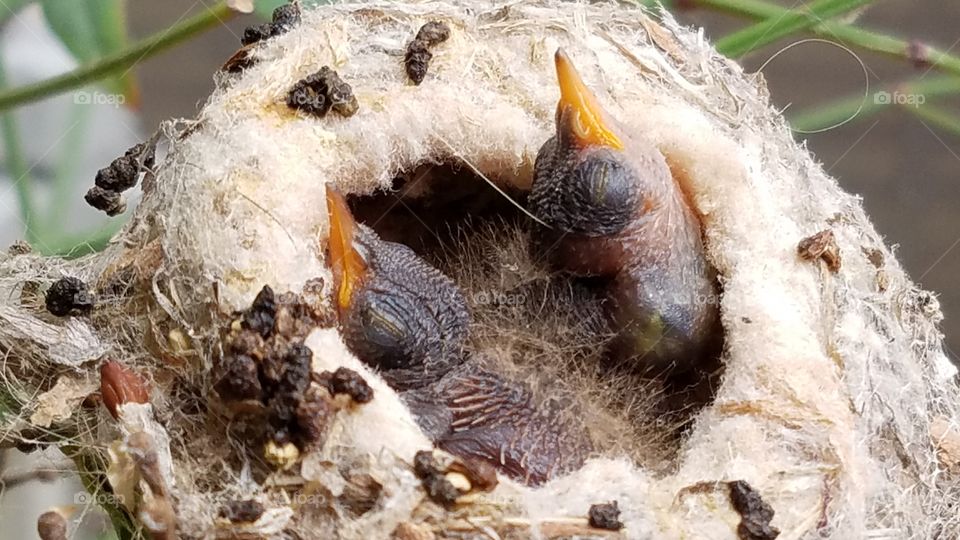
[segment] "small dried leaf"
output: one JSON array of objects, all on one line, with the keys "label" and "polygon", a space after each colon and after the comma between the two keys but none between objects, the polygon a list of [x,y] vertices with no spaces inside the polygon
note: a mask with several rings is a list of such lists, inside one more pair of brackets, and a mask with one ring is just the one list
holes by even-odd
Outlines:
[{"label": "small dried leaf", "polygon": [[102,401],[115,420],[119,418],[118,406],[128,403],[147,403],[149,399],[148,389],[144,380],[135,372],[114,361],[106,361],[101,367],[101,389]]},{"label": "small dried leaf", "polygon": [[39,427],[48,427],[54,423],[65,420],[73,414],[84,399],[96,390],[96,384],[95,380],[80,379],[69,376],[61,376],[54,387],[40,395],[37,399],[37,405],[29,420],[32,424]]},{"label": "small dried leaf", "polygon": [[107,479],[111,486],[113,495],[119,503],[131,511],[135,510],[135,490],[139,477],[138,469],[134,458],[129,454],[123,441],[117,440],[110,444],[108,448],[109,467],[106,472]]},{"label": "small dried leaf", "polygon": [[682,46],[669,31],[648,17],[640,17],[640,22],[646,32],[652,43],[665,52],[675,61],[679,63],[683,62],[685,57]]},{"label": "small dried leaf", "polygon": [[952,468],[957,467],[960,463],[960,429],[956,425],[952,425],[948,419],[941,417],[937,417],[931,422],[930,429],[930,434],[941,462],[947,467]]},{"label": "small dried leaf", "polygon": [[76,368],[85,362],[98,359],[107,351],[107,347],[86,321],[76,318],[67,319],[63,324],[50,324],[12,306],[0,306],[0,340],[11,342],[19,340],[27,340],[47,348],[47,358],[51,363]]},{"label": "small dried leaf", "polygon": [[252,66],[256,62],[250,55],[252,50],[255,46],[255,44],[248,44],[237,50],[223,65],[219,70],[230,73],[238,73]]},{"label": "small dried leaf", "polygon": [[827,229],[804,239],[798,245],[798,253],[802,259],[813,261],[819,259],[824,261],[830,271],[836,273],[841,268],[841,254],[832,230]]}]

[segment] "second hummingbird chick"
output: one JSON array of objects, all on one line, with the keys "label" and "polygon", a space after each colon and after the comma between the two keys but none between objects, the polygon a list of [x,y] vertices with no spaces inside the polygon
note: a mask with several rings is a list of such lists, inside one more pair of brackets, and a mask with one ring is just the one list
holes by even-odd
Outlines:
[{"label": "second hummingbird chick", "polygon": [[466,300],[451,280],[427,264],[405,245],[381,240],[374,231],[354,220],[344,197],[328,186],[327,201],[331,227],[329,252],[334,276],[336,305],[345,342],[362,361],[378,369],[390,385],[399,391],[421,388],[436,381],[463,360],[462,350],[470,320]]},{"label": "second hummingbird chick", "polygon": [[553,268],[582,276],[606,278],[608,311],[618,334],[616,355],[647,371],[689,371],[714,354],[720,336],[716,274],[706,258],[699,219],[673,177],[663,155],[654,147],[621,127],[602,109],[593,93],[586,87],[567,55],[558,49],[555,61],[561,96],[556,110],[556,134],[543,144],[536,159],[533,184],[529,200],[532,212],[548,226],[535,230],[534,251],[546,257]]},{"label": "second hummingbird chick", "polygon": [[327,201],[331,227],[329,255],[334,277],[334,289],[342,336],[348,348],[363,362],[377,369],[391,387],[398,391],[426,434],[440,447],[462,458],[484,460],[516,480],[535,485],[581,465],[593,446],[584,427],[568,422],[561,403],[548,399],[537,399],[528,385],[507,378],[465,354],[463,346],[469,330],[470,318],[465,299],[454,282],[420,258],[406,246],[382,240],[374,231],[354,221],[344,197],[328,186]]}]

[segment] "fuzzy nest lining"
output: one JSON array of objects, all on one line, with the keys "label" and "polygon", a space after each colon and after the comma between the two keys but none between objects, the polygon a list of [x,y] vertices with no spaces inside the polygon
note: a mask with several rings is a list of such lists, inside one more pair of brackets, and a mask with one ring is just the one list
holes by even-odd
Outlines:
[{"label": "fuzzy nest lining", "polygon": [[[955,454],[960,396],[936,326],[942,317],[936,299],[911,283],[854,198],[841,190],[800,144],[770,104],[763,83],[716,53],[699,33],[619,5],[546,2],[380,2],[326,6],[304,13],[301,24],[250,49],[254,63],[240,75],[218,74],[218,87],[195,121],[165,126],[170,149],[144,181],[144,196],[130,223],[105,252],[71,262],[18,254],[0,259],[0,347],[8,396],[3,396],[20,414],[8,418],[4,438],[37,441],[58,432],[75,447],[95,450],[122,436],[102,409],[77,409],[85,391],[54,401],[44,392],[88,388],[104,352],[151,378],[155,421],[137,421],[158,443],[181,536],[231,535],[367,538],[421,534],[454,535],[549,536],[583,524],[590,504],[617,500],[625,538],[732,538],[745,532],[722,482],[745,480],[774,510],[781,538],[949,538],[960,528]],[[464,162],[504,188],[528,189],[536,150],[550,134],[557,97],[551,55],[562,45],[610,112],[661,150],[703,218],[707,250],[722,279],[725,372],[712,404],[701,410],[667,474],[655,474],[616,452],[592,459],[579,471],[534,490],[503,479],[491,494],[472,494],[452,512],[431,506],[410,466],[415,452],[431,446],[397,395],[346,350],[333,329],[317,329],[308,338],[317,372],[347,366],[362,374],[376,391],[372,403],[340,412],[323,446],[303,456],[298,473],[265,473],[258,448],[248,449],[209,402],[210,369],[220,350],[221,325],[228,313],[248,307],[264,283],[279,291],[300,291],[313,278],[331,279],[323,254],[328,227],[323,185],[331,182],[352,195],[388,190],[397,174],[429,163]],[[361,108],[353,117],[312,118],[289,109],[284,100],[294,83],[328,65],[352,87]],[[82,277],[98,292],[98,308],[87,318],[55,319],[42,312],[42,289],[63,275]],[[427,20],[443,20],[452,28],[450,39],[436,47],[423,84],[410,85],[402,65],[404,46]],[[345,512],[334,503],[360,471],[383,486],[380,502],[364,513]],[[797,256],[800,240],[830,228],[843,259],[838,272]],[[239,527],[216,517],[225,500],[256,498],[268,508],[256,522]],[[89,468],[106,470],[107,460],[80,460]],[[284,488],[304,487],[292,500]]]}]

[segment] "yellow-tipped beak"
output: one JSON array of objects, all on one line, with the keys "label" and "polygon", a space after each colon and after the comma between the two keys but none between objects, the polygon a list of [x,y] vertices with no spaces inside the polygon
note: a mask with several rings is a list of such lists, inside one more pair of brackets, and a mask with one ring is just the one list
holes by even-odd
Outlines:
[{"label": "yellow-tipped beak", "polygon": [[349,308],[354,293],[359,286],[367,270],[365,262],[354,247],[353,243],[356,227],[356,223],[351,213],[345,198],[341,193],[328,184],[326,188],[326,199],[330,224],[329,243],[330,258],[338,307],[342,311]]},{"label": "yellow-tipped beak", "polygon": [[570,129],[577,142],[584,146],[593,145],[607,146],[616,149],[623,149],[624,145],[620,139],[603,120],[604,114],[594,95],[586,86],[569,58],[562,49],[558,49],[555,55],[555,63],[561,95],[558,106],[562,110],[569,107],[570,115]]}]

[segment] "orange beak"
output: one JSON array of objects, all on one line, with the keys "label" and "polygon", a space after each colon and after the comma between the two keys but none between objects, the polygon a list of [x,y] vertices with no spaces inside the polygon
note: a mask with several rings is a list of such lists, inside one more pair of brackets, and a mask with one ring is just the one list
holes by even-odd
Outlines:
[{"label": "orange beak", "polygon": [[328,184],[326,188],[326,199],[330,224],[329,239],[329,251],[338,308],[342,312],[350,307],[354,292],[358,289],[366,273],[367,268],[365,262],[355,248],[353,243],[356,227],[356,223],[351,213],[345,198],[341,193]]},{"label": "orange beak", "polygon": [[605,114],[592,92],[588,89],[567,55],[562,49],[558,49],[555,55],[555,63],[561,95],[557,108],[560,113],[566,112],[569,116],[569,122],[567,126],[576,142],[582,146],[599,145],[621,150],[625,147],[622,142],[604,120]]}]

